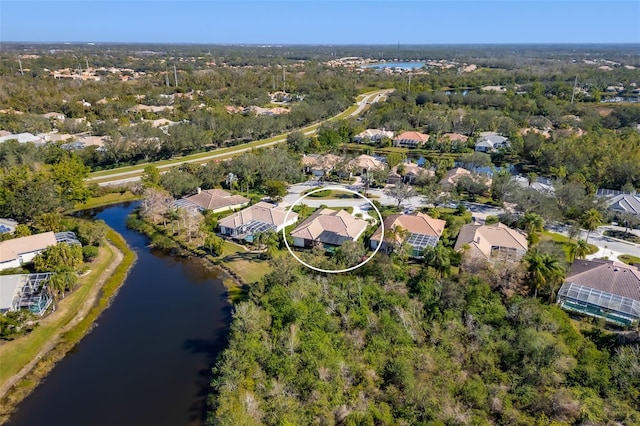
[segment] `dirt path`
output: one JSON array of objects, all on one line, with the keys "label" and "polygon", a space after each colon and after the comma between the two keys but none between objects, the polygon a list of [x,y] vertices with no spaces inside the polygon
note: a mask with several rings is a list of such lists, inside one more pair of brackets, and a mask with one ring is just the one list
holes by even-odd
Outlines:
[{"label": "dirt path", "polygon": [[[107,242],[106,245],[113,254],[114,259],[97,279],[88,294],[85,300],[74,317],[54,334],[50,338],[34,358],[17,373],[0,386],[0,398],[4,396],[9,389],[31,372],[41,358],[58,344],[61,336],[80,322],[95,304],[102,286],[120,264],[123,258],[123,254],[114,246]],[[46,318],[42,320],[43,325],[55,321],[58,317],[63,316],[70,309],[62,302],[57,310]]]}]

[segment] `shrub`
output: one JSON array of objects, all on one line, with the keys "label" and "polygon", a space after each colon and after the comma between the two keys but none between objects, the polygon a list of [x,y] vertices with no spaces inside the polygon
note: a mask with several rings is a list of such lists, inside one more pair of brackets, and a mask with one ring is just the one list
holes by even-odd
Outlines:
[{"label": "shrub", "polygon": [[90,262],[98,256],[98,251],[99,251],[98,247],[94,246],[84,246],[82,249],[83,260],[86,262]]}]

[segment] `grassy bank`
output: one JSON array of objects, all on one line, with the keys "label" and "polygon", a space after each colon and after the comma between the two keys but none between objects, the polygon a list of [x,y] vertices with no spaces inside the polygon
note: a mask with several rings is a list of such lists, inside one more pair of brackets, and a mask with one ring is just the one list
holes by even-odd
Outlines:
[{"label": "grassy bank", "polygon": [[221,256],[214,256],[199,247],[195,244],[187,241],[179,235],[177,236],[170,235],[160,226],[143,220],[137,216],[131,216],[127,223],[129,227],[148,236],[153,241],[161,242],[162,246],[157,247],[166,250],[173,250],[183,255],[199,257],[208,261],[213,265],[220,268],[229,275],[229,279],[223,279],[223,283],[227,289],[230,301],[234,302],[242,299],[246,292],[247,286],[258,281],[271,270],[268,262],[260,258],[260,253],[247,250],[242,246],[229,241],[225,241]]},{"label": "grassy bank", "polygon": [[[4,383],[16,374],[43,351],[49,343],[54,346],[42,356],[28,374],[7,391],[0,401],[0,424],[6,422],[18,403],[27,396],[65,355],[71,349],[90,331],[94,322],[109,304],[119,288],[123,283],[129,270],[135,261],[135,253],[129,249],[123,238],[111,228],[106,235],[112,246],[105,246],[101,259],[94,265],[93,273],[81,278],[78,288],[71,294],[61,301],[58,310],[65,310],[64,315],[60,315],[55,321],[42,320],[46,325],[37,328],[26,336],[4,344],[0,348],[0,383]],[[82,305],[88,302],[92,291],[109,268],[118,257],[117,250],[122,254],[122,259],[102,285],[97,300],[86,314],[68,330],[62,333],[56,341],[56,333],[73,322]]]},{"label": "grassy bank", "polygon": [[122,193],[118,192],[114,193],[109,193],[102,196],[96,197],[92,197],[84,203],[76,204],[71,212],[90,209],[115,204],[139,200],[142,196],[134,194],[129,191]]}]

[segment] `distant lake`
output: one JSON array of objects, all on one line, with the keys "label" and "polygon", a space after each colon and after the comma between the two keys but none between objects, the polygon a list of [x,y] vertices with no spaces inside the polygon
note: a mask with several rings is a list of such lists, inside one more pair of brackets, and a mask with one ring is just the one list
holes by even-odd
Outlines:
[{"label": "distant lake", "polygon": [[381,63],[371,64],[364,66],[365,68],[382,69],[388,68],[407,69],[417,69],[422,68],[425,64],[425,62],[419,62],[387,62]]}]

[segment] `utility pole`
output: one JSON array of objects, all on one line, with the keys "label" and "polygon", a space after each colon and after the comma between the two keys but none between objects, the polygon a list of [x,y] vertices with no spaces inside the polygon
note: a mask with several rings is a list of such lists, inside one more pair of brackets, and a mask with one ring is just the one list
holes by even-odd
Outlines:
[{"label": "utility pole", "polygon": [[178,85],[178,83],[177,72],[175,64],[174,65],[174,71],[175,87],[179,86]]},{"label": "utility pole", "polygon": [[412,74],[409,74],[408,83],[408,85],[407,94],[411,93],[410,92],[411,82]]},{"label": "utility pole", "polygon": [[574,101],[575,94],[577,83],[578,76],[576,75],[572,92],[571,103],[572,105]]},{"label": "utility pole", "polygon": [[25,76],[24,75],[22,64],[20,58],[19,60],[19,64],[21,76]]},{"label": "utility pole", "polygon": [[286,90],[286,69],[284,65],[283,66],[283,92],[287,91]]},{"label": "utility pole", "polygon": [[88,60],[89,59],[85,58],[86,66],[86,70],[88,73],[89,69]]},{"label": "utility pole", "polygon": [[166,67],[165,78],[166,87],[170,87],[169,77],[168,73],[169,73],[168,69]]}]

